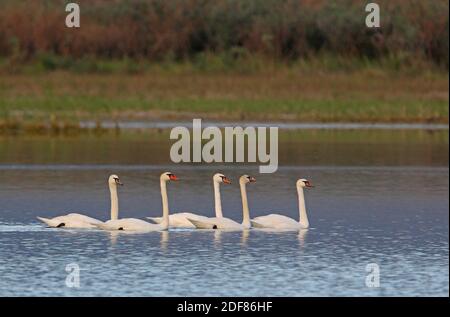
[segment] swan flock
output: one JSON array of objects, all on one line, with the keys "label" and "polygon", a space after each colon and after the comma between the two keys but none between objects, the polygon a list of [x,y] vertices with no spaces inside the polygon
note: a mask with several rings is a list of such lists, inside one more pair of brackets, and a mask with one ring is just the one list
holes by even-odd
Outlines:
[{"label": "swan flock", "polygon": [[222,184],[227,185],[231,184],[231,180],[222,173],[213,174],[214,202],[214,215],[209,217],[192,212],[169,213],[169,207],[167,189],[167,183],[178,180],[177,176],[170,172],[165,172],[160,175],[160,187],[162,206],[162,217],[148,217],[144,220],[135,218],[119,218],[118,187],[123,185],[118,176],[114,174],[109,176],[108,183],[110,194],[110,220],[103,221],[78,213],[72,213],[52,218],[36,217],[49,227],[60,228],[96,229],[114,231],[127,231],[142,232],[163,231],[172,228],[206,229],[217,230],[239,230],[258,229],[281,230],[296,230],[307,229],[309,225],[304,196],[304,189],[313,187],[310,181],[306,179],[298,179],[296,183],[298,198],[299,220],[294,219],[281,214],[274,213],[263,216],[259,216],[252,219],[250,215],[246,186],[257,181],[254,177],[247,175],[242,175],[239,179],[242,207],[242,221],[238,222],[224,216],[222,208],[220,188]]}]

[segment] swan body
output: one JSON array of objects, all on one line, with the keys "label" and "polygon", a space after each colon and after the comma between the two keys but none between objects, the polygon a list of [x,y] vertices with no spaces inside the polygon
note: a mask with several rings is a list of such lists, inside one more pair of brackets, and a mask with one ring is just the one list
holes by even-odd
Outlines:
[{"label": "swan body", "polygon": [[[37,217],[37,219],[45,223],[50,227],[65,228],[82,228],[89,229],[96,228],[98,225],[103,223],[103,222],[94,218],[77,213],[71,213],[69,214],[52,218]],[[117,219],[118,208],[117,187],[118,185],[122,185],[117,175],[111,175],[108,180],[111,196],[111,219]]]},{"label": "swan body", "polygon": [[163,225],[159,224],[152,224],[140,219],[130,218],[122,218],[124,219],[110,220],[103,223],[97,224],[96,227],[105,230],[114,230],[133,231],[144,232],[155,231],[159,231],[167,229]]},{"label": "swan body", "polygon": [[103,223],[101,221],[81,214],[76,213],[72,213],[64,216],[58,216],[50,219],[42,217],[38,217],[36,218],[45,223],[50,227],[54,227],[77,228],[96,228],[95,224]]},{"label": "swan body", "polygon": [[[169,216],[169,227],[178,228],[195,228],[195,227],[187,218],[201,221],[199,220],[203,220],[208,219],[208,217],[199,215],[193,213],[187,212],[180,212],[182,213],[178,213],[170,215]],[[145,217],[148,219],[152,221],[156,224],[160,224],[163,220],[163,218],[161,217]]]},{"label": "swan body", "polygon": [[298,221],[289,217],[283,215],[277,214],[270,214],[268,215],[254,218],[251,221],[252,226],[256,228],[262,228],[283,229],[292,229],[294,230],[301,229]]},{"label": "swan body", "polygon": [[114,219],[95,225],[97,228],[105,230],[119,230],[128,231],[143,232],[158,231],[167,230],[169,226],[169,211],[167,191],[166,187],[166,183],[171,180],[177,180],[177,178],[174,174],[169,172],[161,173],[160,180],[160,184],[162,201],[163,209],[163,215],[161,223],[157,224],[150,223],[140,219],[132,218]]},{"label": "swan body", "polygon": [[[196,221],[207,221],[208,217],[188,212],[182,212],[169,215],[169,227],[174,228],[196,228],[193,224],[189,219]],[[222,174],[218,173],[213,176],[213,180],[215,200],[215,213],[218,218],[222,217],[222,213],[220,191],[220,183],[229,184],[232,182]],[[146,218],[157,224],[162,223],[164,217],[148,217]]]},{"label": "swan body", "polygon": [[257,217],[253,218],[250,222],[254,228],[267,228],[279,230],[293,230],[306,229],[309,227],[309,223],[306,211],[303,188],[309,188],[313,187],[309,181],[305,179],[299,179],[296,184],[298,194],[299,204],[299,222],[294,219],[280,214],[271,214],[264,216]]},{"label": "swan body", "polygon": [[251,227],[248,204],[246,189],[246,184],[252,182],[256,182],[255,178],[247,175],[242,175],[239,180],[241,191],[242,206],[243,216],[243,222],[239,223],[231,219],[224,217],[216,217],[198,220],[199,219],[192,219],[188,218],[191,223],[198,229],[210,229],[233,230],[243,230],[250,229]]},{"label": "swan body", "polygon": [[251,226],[245,227],[244,225],[233,220],[225,217],[220,218],[214,217],[210,218],[206,218],[205,220],[199,220],[189,219],[190,222],[198,229],[210,229],[233,230],[240,230],[249,229],[250,227]]}]

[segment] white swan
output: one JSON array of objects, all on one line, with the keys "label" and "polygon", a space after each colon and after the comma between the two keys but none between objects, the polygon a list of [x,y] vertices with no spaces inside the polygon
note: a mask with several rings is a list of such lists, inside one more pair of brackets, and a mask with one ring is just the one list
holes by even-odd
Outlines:
[{"label": "white swan", "polygon": [[[199,221],[203,221],[209,219],[208,217],[188,212],[182,212],[169,215],[169,227],[186,228],[196,228],[187,218]],[[214,194],[215,200],[215,214],[217,218],[223,217],[222,210],[221,202],[220,185],[222,183],[226,184],[230,184],[231,182],[226,176],[220,173],[217,173],[213,175]],[[163,221],[163,217],[145,217],[158,224]]]},{"label": "white swan", "polygon": [[198,229],[213,229],[236,230],[241,230],[250,229],[251,225],[249,211],[247,195],[246,188],[246,183],[256,182],[255,178],[248,175],[244,175],[240,177],[239,181],[241,193],[242,204],[243,222],[239,223],[229,218],[221,217],[208,218],[205,220],[200,220],[192,219],[188,218],[191,223]]},{"label": "white swan", "polygon": [[251,223],[254,228],[268,228],[282,230],[292,230],[305,229],[309,227],[309,223],[306,210],[305,204],[304,193],[303,188],[309,188],[313,187],[309,181],[305,179],[299,179],[296,183],[297,190],[298,194],[299,212],[299,222],[289,217],[283,215],[277,214],[271,214],[264,216],[257,217],[251,220]]},{"label": "white swan", "polygon": [[177,177],[173,173],[169,172],[161,173],[160,180],[160,184],[162,201],[163,211],[163,221],[159,224],[155,224],[149,223],[143,220],[134,218],[126,218],[122,219],[110,220],[104,223],[96,224],[97,227],[104,230],[113,230],[136,231],[141,232],[156,231],[167,230],[169,226],[169,209],[167,192],[166,185],[167,181],[176,181]]},{"label": "white swan", "polygon": [[[104,222],[81,214],[75,213],[70,213],[70,214],[62,216],[55,217],[50,219],[41,217],[36,218],[45,223],[50,227],[75,228],[96,228],[96,225]],[[120,181],[118,175],[110,175],[108,181],[111,198],[111,219],[117,219],[118,215],[118,206],[117,185],[123,185]]]}]

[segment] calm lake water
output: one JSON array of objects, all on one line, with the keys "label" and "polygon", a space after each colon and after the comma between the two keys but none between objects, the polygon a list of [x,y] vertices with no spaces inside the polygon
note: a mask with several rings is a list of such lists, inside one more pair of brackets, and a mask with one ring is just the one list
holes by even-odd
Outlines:
[{"label": "calm lake water", "polygon": [[[0,296],[172,296],[449,296],[449,200],[448,131],[396,130],[370,131],[361,130],[343,131],[305,130],[281,133],[280,138],[280,168],[276,174],[259,174],[257,166],[172,164],[169,159],[170,142],[166,131],[57,137],[0,137]],[[298,218],[295,180],[307,177],[316,187],[305,193],[311,228],[300,232],[265,232],[254,230],[243,232],[200,231],[179,229],[144,234],[114,233],[95,230],[49,229],[36,220],[36,216],[50,217],[69,212],[80,212],[101,219],[109,218],[109,194],[105,181],[110,173],[117,173],[125,184],[119,191],[120,215],[126,217],[160,216],[161,208],[158,177],[161,172],[171,170],[182,180],[168,185],[170,211],[192,211],[207,215],[213,214],[212,175],[220,170],[235,182],[222,188],[224,215],[240,221],[242,216],[237,178],[244,173],[255,175],[257,182],[247,186],[252,217],[275,212]],[[66,264],[75,263],[81,268],[79,289],[66,287]],[[367,264],[378,264],[380,272],[380,287],[372,288],[366,286]]]}]

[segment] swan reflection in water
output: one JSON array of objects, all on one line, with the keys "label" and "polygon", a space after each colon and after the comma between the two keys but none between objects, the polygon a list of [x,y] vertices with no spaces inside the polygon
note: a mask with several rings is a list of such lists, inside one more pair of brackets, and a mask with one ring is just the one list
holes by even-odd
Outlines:
[{"label": "swan reflection in water", "polygon": [[301,229],[300,231],[299,229],[298,239],[300,248],[301,248],[305,247],[306,243],[306,238],[308,234],[308,229]]},{"label": "swan reflection in water", "polygon": [[128,231],[116,230],[112,230],[110,231],[106,231],[109,235],[111,246],[115,246],[116,245],[120,235],[132,235],[147,234],[142,232],[136,231]]},{"label": "swan reflection in water", "polygon": [[[119,231],[115,230],[117,231],[108,231],[110,240],[111,246],[115,246],[116,245],[120,235],[131,235],[148,234],[150,233],[148,233],[128,231]],[[160,246],[161,250],[167,250],[169,241],[169,231],[165,230],[167,231],[160,231]]]},{"label": "swan reflection in water", "polygon": [[241,237],[240,241],[240,245],[243,246],[247,246],[248,240],[250,234],[250,230],[234,231],[218,230],[214,230],[214,246],[217,247],[221,247],[222,245],[222,239],[224,234],[237,234],[240,232]]},{"label": "swan reflection in water", "polygon": [[118,231],[111,231],[109,232],[110,242],[111,246],[115,246],[117,242],[118,236],[121,233]]},{"label": "swan reflection in water", "polygon": [[161,234],[160,241],[160,246],[161,250],[166,251],[168,247],[169,241],[169,231],[165,230],[167,231],[161,231],[160,234]]},{"label": "swan reflection in water", "polygon": [[214,230],[214,246],[217,247],[221,247],[222,237],[222,231],[220,230]]},{"label": "swan reflection in water", "polygon": [[[216,248],[221,248],[222,244],[223,234],[236,234],[240,231],[240,245],[247,248],[251,230],[234,231],[218,230],[213,230],[213,243]],[[167,230],[158,232],[160,235],[160,246],[161,250],[167,250],[169,243],[170,235],[177,234],[175,235],[191,236],[194,231],[172,231]],[[115,231],[106,231],[109,235],[111,246],[115,246],[118,240],[120,235],[129,235],[150,234],[148,233],[128,231]],[[308,233],[308,229],[303,229],[298,231],[297,237],[298,239],[299,245],[301,248],[305,247]],[[285,234],[293,231],[285,230],[259,229],[256,231],[264,232],[272,234]]]},{"label": "swan reflection in water", "polygon": [[247,246],[248,238],[250,234],[250,230],[243,230],[241,234],[241,246],[245,247]]}]

